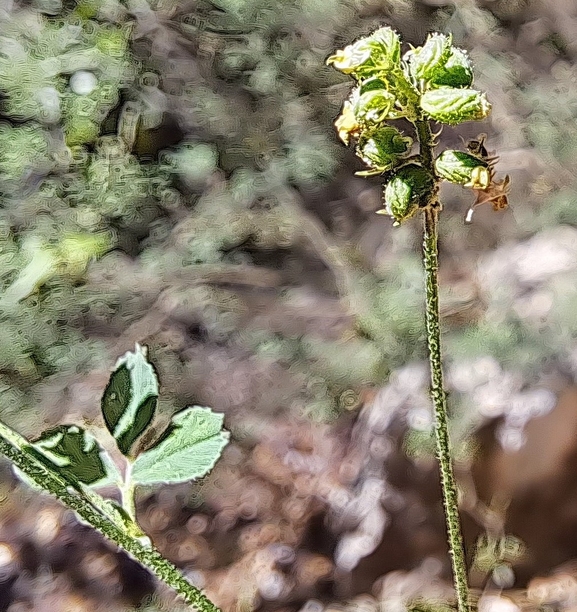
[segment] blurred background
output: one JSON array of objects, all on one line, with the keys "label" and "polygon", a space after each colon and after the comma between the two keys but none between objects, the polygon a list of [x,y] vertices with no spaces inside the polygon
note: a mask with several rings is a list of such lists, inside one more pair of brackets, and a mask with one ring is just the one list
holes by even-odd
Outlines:
[{"label": "blurred background", "polygon": [[[417,219],[398,228],[374,212],[382,206],[379,179],[354,177],[363,164],[338,141],[332,124],[353,82],[323,63],[328,55],[384,24],[396,28],[406,44],[421,45],[429,31],[449,32],[474,60],[477,88],[487,91],[494,108],[489,121],[443,130],[439,145],[453,148],[485,131],[487,149],[498,154],[497,177],[512,176],[510,209],[498,213],[483,205],[468,226],[463,219],[475,195],[454,185],[443,189],[441,240],[442,310],[451,422],[471,583],[483,610],[574,610],[577,605],[577,186],[574,155],[577,148],[577,6],[571,0],[125,0],[0,0],[0,417],[30,439],[57,424],[78,423],[109,443],[98,403],[116,359],[138,342],[147,346],[161,380],[159,431],[177,409],[196,404],[222,412],[233,439],[213,472],[201,482],[140,492],[137,515],[158,548],[227,612],[276,611],[289,612],[447,610],[454,604],[433,441],[423,317],[424,288],[420,262],[421,227]],[[55,501],[22,485],[4,460],[0,472],[0,611],[182,610],[174,595]]]}]

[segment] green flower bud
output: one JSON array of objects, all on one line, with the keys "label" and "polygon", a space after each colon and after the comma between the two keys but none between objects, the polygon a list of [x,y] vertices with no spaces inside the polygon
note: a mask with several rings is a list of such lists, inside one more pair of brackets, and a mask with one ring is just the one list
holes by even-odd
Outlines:
[{"label": "green flower bud", "polygon": [[362,124],[378,124],[387,118],[396,101],[395,96],[384,89],[374,89],[361,94],[357,99],[353,107],[355,116],[358,122]]},{"label": "green flower bud", "polygon": [[385,119],[390,118],[390,113],[397,99],[384,88],[384,82],[379,79],[370,79],[354,89],[350,97],[344,104],[340,116],[334,121],[341,141],[348,145],[351,137],[358,138],[363,129],[374,127]]},{"label": "green flower bud", "polygon": [[434,78],[430,81],[429,85],[434,87],[447,86],[457,88],[467,88],[471,86],[473,81],[473,71],[471,62],[466,52],[461,49],[455,47],[451,47],[451,55],[442,69],[438,71]]},{"label": "green flower bud", "polygon": [[401,42],[397,33],[389,27],[382,27],[374,32],[369,39],[374,46],[380,65],[388,64],[386,70],[399,65],[401,56]]},{"label": "green flower bud", "polygon": [[417,82],[422,80],[429,81],[434,79],[436,75],[440,73],[451,55],[451,37],[438,33],[434,33],[429,35],[426,42],[423,46],[412,49],[405,54],[404,59],[408,64],[410,74]]},{"label": "green flower bud", "polygon": [[491,106],[484,93],[471,89],[460,89],[449,87],[440,87],[425,92],[421,97],[420,104],[423,111],[432,119],[446,124],[455,125],[467,121],[480,120],[488,116]]},{"label": "green flower bud", "polygon": [[420,207],[426,206],[431,193],[435,185],[433,177],[423,167],[416,164],[408,164],[397,171],[393,177],[385,187],[384,196],[385,209],[377,212],[381,214],[388,214],[395,219],[394,225],[398,225],[415,214]]},{"label": "green flower bud", "polygon": [[357,153],[366,164],[382,172],[393,167],[399,161],[400,157],[407,153],[412,143],[411,138],[403,136],[395,127],[386,126],[363,133],[357,148]]},{"label": "green flower bud", "polygon": [[93,234],[79,233],[69,234],[64,237],[58,246],[56,251],[60,272],[73,277],[81,277],[85,271],[90,261],[101,256],[112,248],[113,240],[110,234],[101,232]]},{"label": "green flower bud", "polygon": [[366,68],[372,67],[371,56],[371,46],[367,39],[362,39],[348,46],[343,50],[340,50],[326,60],[327,65],[332,65],[338,70],[346,74],[356,74]]},{"label": "green flower bud", "polygon": [[348,46],[344,50],[340,50],[326,60],[327,64],[332,65],[338,70],[346,74],[351,74],[360,80],[374,76],[380,72],[387,71],[400,64],[400,38],[391,28],[385,27],[378,30],[368,37],[362,39]]},{"label": "green flower bud", "polygon": [[491,172],[488,162],[468,153],[455,150],[445,150],[435,161],[435,168],[438,174],[444,179],[456,184],[477,189],[487,189],[491,182]]}]

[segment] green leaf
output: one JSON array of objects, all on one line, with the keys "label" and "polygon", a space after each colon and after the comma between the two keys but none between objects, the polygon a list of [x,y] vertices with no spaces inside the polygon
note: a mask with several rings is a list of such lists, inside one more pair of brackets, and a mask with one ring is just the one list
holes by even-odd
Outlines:
[{"label": "green leaf", "polygon": [[[53,164],[50,158],[49,146],[46,135],[40,126],[30,123],[15,127],[11,126],[3,121],[0,125],[0,191],[9,192],[20,187],[32,170],[43,174],[48,172]],[[0,74],[2,74],[2,68],[0,68]]]},{"label": "green leaf", "polygon": [[373,69],[371,58],[371,47],[369,43],[366,39],[361,39],[330,56],[326,61],[327,65],[332,65],[338,70],[346,74],[352,74],[361,73],[369,69]]},{"label": "green leaf", "polygon": [[117,363],[102,397],[101,406],[105,422],[109,430],[114,437],[121,452],[125,455],[129,455],[131,447],[152,421],[156,409],[158,394],[158,380],[153,367],[146,359],[145,349],[136,344],[135,352],[127,352]]},{"label": "green leaf", "polygon": [[88,117],[75,115],[77,116],[72,116],[65,122],[65,137],[66,145],[70,147],[92,143],[97,139],[100,132],[100,125]]},{"label": "green leaf", "polygon": [[194,186],[202,185],[210,176],[218,166],[218,153],[215,146],[202,143],[197,144],[187,143],[182,145],[176,152],[166,154],[165,159],[171,166],[189,185]]},{"label": "green leaf", "polygon": [[119,472],[109,455],[99,444],[96,439],[80,427],[73,425],[62,425],[46,431],[30,445],[31,452],[49,468],[59,473],[71,482],[78,482],[96,487],[111,484],[117,484],[121,481]]},{"label": "green leaf", "polygon": [[421,97],[420,105],[423,110],[431,119],[451,125],[455,125],[463,122],[483,119],[488,116],[492,106],[487,100],[485,94],[473,89],[461,89],[449,87],[440,87],[425,92]]},{"label": "green leaf", "polygon": [[173,418],[171,424],[156,445],[142,454],[135,460],[132,470],[132,478],[135,484],[172,483],[181,482],[199,478],[205,475],[212,469],[229,439],[229,432],[222,429],[224,415],[215,413],[208,408],[194,406],[177,413]]},{"label": "green leaf", "polygon": [[399,66],[401,54],[401,44],[400,39],[397,33],[389,27],[385,26],[377,30],[370,35],[368,39],[370,42],[374,51],[374,58],[384,71]]},{"label": "green leaf", "polygon": [[359,95],[363,94],[370,91],[377,90],[387,90],[389,86],[387,82],[382,79],[377,77],[373,77],[362,81],[359,85],[358,89]]}]

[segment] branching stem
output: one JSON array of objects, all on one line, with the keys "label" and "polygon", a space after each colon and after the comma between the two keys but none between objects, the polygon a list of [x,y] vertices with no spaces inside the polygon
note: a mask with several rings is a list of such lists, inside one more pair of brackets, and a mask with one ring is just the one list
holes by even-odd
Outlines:
[{"label": "branching stem", "polygon": [[196,587],[185,578],[178,568],[167,560],[153,547],[147,547],[121,529],[108,514],[103,499],[96,494],[75,489],[62,477],[48,468],[27,450],[30,443],[16,432],[0,421],[0,453],[4,454],[7,458],[38,486],[54,495],[68,507],[75,511],[81,518],[124,550],[148,569],[162,581],[176,590],[187,603],[192,605],[200,612],[221,612],[218,608]]}]

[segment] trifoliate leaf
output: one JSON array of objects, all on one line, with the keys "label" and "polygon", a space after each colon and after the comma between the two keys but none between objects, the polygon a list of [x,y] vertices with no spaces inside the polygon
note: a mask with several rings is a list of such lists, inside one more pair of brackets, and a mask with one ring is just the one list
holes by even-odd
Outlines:
[{"label": "trifoliate leaf", "polygon": [[196,406],[187,408],[173,417],[172,423],[156,445],[138,456],[133,465],[131,475],[135,484],[147,485],[157,483],[174,483],[197,479],[207,474],[213,467],[229,440],[229,433],[222,429],[224,415],[215,413],[208,409]]},{"label": "trifoliate leaf", "polygon": [[409,51],[405,54],[404,59],[408,64],[410,75],[418,82],[422,80],[427,81],[434,79],[437,74],[443,69],[451,54],[451,37],[438,33],[434,33],[429,35],[425,44]]},{"label": "trifoliate leaf", "polygon": [[429,83],[429,87],[434,87],[447,86],[457,88],[469,88],[473,82],[473,69],[472,64],[466,52],[461,49],[455,47],[451,47],[451,55],[441,70],[440,69]]},{"label": "trifoliate leaf", "polygon": [[416,164],[408,164],[398,170],[385,187],[384,196],[385,209],[377,212],[391,215],[395,220],[395,225],[398,225],[415,214],[419,208],[426,205],[434,186],[434,179],[424,168]]},{"label": "trifoliate leaf", "polygon": [[158,395],[158,382],[156,374],[151,364],[147,361],[145,350],[137,344],[134,352],[128,352],[118,360],[101,400],[101,406],[105,422],[109,430],[114,437],[120,450],[124,455],[128,455],[133,444],[149,425],[155,413]]},{"label": "trifoliate leaf", "polygon": [[363,161],[370,166],[382,172],[394,166],[409,149],[412,143],[411,138],[403,136],[401,132],[395,128],[389,126],[385,126],[376,129],[364,132],[359,141],[357,152]]},{"label": "trifoliate leaf", "polygon": [[93,486],[103,486],[111,484],[118,484],[121,480],[118,470],[109,455],[99,444],[96,439],[80,427],[73,425],[62,425],[43,432],[41,436],[31,444],[31,448],[37,458],[51,469],[58,472],[69,480]]},{"label": "trifoliate leaf", "polygon": [[489,185],[491,181],[489,163],[485,160],[465,152],[456,150],[445,150],[435,161],[435,168],[438,174],[443,178],[453,183],[477,189],[486,189]]},{"label": "trifoliate leaf", "polygon": [[468,121],[479,120],[487,117],[491,109],[491,105],[487,100],[485,94],[472,89],[460,89],[449,87],[440,87],[426,91],[421,97],[420,104],[423,111],[432,119],[447,124],[454,125]]}]

